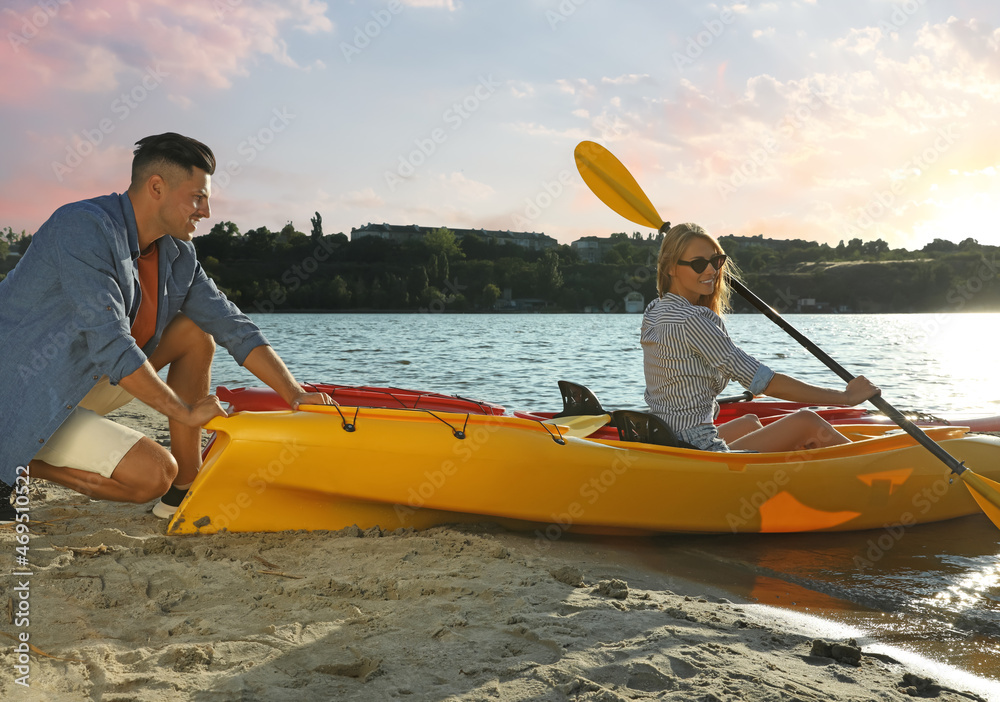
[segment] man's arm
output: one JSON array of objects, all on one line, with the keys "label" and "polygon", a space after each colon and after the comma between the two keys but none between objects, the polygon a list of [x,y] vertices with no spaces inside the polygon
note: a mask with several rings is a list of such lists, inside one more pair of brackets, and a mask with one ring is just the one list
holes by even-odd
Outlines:
[{"label": "man's arm", "polygon": [[253,349],[245,359],[243,366],[280,395],[285,402],[293,409],[297,409],[300,404],[321,404],[326,405],[335,404],[331,398],[324,393],[306,393],[296,381],[284,363],[270,345],[261,345]]},{"label": "man's arm", "polygon": [[213,394],[203,398],[193,405],[189,405],[179,398],[174,391],[161,380],[147,360],[137,370],[121,379],[120,386],[136,398],[169,418],[191,427],[200,427],[216,416],[227,416],[218,399]]}]

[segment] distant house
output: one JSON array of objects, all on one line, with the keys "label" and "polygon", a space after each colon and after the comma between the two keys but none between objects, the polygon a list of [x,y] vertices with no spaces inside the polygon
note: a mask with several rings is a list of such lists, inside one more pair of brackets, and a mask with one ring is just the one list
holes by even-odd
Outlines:
[{"label": "distant house", "polygon": [[626,313],[640,313],[644,311],[644,297],[639,291],[632,291],[625,296],[624,300]]},{"label": "distant house", "polygon": [[577,252],[579,257],[582,262],[591,263],[600,263],[603,259],[604,254],[612,249],[616,241],[609,237],[586,236],[574,241],[570,243],[571,248]]},{"label": "distant house", "polygon": [[613,250],[616,245],[625,241],[633,247],[644,247],[649,249],[654,258],[662,240],[662,235],[642,237],[638,231],[629,236],[622,233],[612,235],[608,237],[586,236],[574,241],[570,245],[573,250],[577,252],[581,261],[588,263],[602,263],[607,253]]},{"label": "distant house", "polygon": [[[529,232],[512,232],[508,230],[464,229],[447,227],[459,240],[472,233],[487,242],[491,242],[501,245],[516,245],[533,250],[540,250],[557,246],[559,242],[543,233]],[[375,237],[399,243],[412,239],[422,238],[428,233],[441,228],[416,225],[396,225],[384,223],[378,224],[369,223],[363,226],[351,229],[351,240],[353,241],[366,237]]]}]

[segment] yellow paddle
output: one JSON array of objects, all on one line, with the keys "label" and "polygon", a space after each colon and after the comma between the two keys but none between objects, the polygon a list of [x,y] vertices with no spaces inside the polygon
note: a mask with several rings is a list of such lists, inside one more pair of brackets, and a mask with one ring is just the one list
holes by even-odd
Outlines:
[{"label": "yellow paddle", "polygon": [[[664,222],[632,176],[621,162],[605,148],[593,142],[585,141],[576,146],[575,155],[577,166],[584,180],[597,197],[612,209],[631,221],[659,230],[664,227]],[[980,507],[996,526],[1000,527],[1000,483],[980,476],[953,457],[912,422],[879,395],[868,400],[960,477]],[[847,383],[855,377],[788,323],[774,310],[739,281],[730,277],[727,283],[745,299],[779,326]]]}]

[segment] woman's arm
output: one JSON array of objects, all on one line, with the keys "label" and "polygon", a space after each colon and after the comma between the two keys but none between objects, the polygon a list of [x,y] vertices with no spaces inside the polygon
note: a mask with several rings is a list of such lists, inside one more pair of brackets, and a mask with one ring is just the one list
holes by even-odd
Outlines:
[{"label": "woman's arm", "polygon": [[764,390],[764,394],[784,400],[819,405],[828,404],[847,405],[851,406],[856,405],[879,393],[880,389],[863,376],[859,376],[850,381],[843,390],[838,390],[811,385],[790,376],[777,372]]}]

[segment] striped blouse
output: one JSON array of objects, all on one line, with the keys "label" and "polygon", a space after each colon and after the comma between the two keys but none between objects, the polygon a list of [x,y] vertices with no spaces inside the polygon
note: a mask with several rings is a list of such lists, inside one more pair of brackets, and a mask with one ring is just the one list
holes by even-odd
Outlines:
[{"label": "striped blouse", "polygon": [[644,314],[641,332],[646,388],[644,398],[650,409],[676,431],[692,428],[701,424],[711,423],[718,411],[717,397],[731,380],[735,380],[756,395],[762,393],[775,374],[772,370],[736,346],[728,335],[721,318],[706,307],[694,305],[681,296],[668,293],[648,304]]}]

